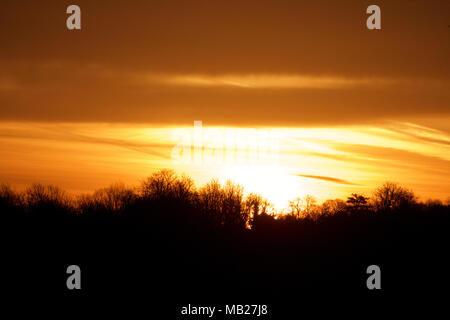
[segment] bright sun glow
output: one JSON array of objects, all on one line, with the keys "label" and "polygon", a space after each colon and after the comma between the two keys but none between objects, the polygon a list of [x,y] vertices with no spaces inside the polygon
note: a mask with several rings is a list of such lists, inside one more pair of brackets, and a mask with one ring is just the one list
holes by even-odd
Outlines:
[{"label": "bright sun glow", "polygon": [[257,193],[268,199],[274,205],[275,209],[279,210],[287,207],[290,200],[303,195],[301,191],[298,187],[298,178],[289,174],[282,168],[276,165],[230,165],[224,167],[222,178],[225,179],[229,179],[243,186],[245,190],[249,190],[252,192]]},{"label": "bright sun glow", "polygon": [[[204,124],[200,135],[197,127],[152,127],[144,126],[131,128],[127,125],[85,124],[62,124],[44,123],[24,124],[0,123],[0,147],[3,156],[0,160],[2,180],[23,189],[32,181],[55,184],[73,193],[91,192],[111,183],[123,182],[129,185],[139,185],[142,179],[163,168],[168,168],[192,177],[199,189],[215,177],[224,182],[229,179],[242,185],[245,192],[259,193],[278,208],[286,208],[288,201],[308,194],[314,196],[319,203],[327,199],[344,198],[354,192],[370,196],[372,191],[383,182],[393,180],[414,190],[424,198],[432,197],[447,201],[449,188],[447,180],[442,178],[448,175],[448,162],[450,158],[450,137],[447,133],[407,123],[396,123],[370,127],[308,128],[247,128],[209,127]],[[33,158],[33,165],[29,164],[28,158]],[[204,150],[196,147],[203,144]]]}]

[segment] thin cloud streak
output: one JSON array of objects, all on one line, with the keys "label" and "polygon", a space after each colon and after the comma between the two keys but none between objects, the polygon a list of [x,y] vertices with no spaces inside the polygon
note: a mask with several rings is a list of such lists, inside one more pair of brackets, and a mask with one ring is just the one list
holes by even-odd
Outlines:
[{"label": "thin cloud streak", "polygon": [[444,132],[434,129],[425,127],[410,123],[395,123],[391,126],[389,126],[389,130],[393,132],[405,135],[409,139],[413,138],[417,140],[422,141],[445,145],[446,146],[450,146],[450,136]]},{"label": "thin cloud streak", "polygon": [[297,176],[307,178],[321,180],[334,183],[348,185],[360,185],[349,181],[341,179],[325,176],[313,175],[297,174]]},{"label": "thin cloud streak", "polygon": [[[0,127],[0,139],[29,139],[45,141],[53,141],[63,143],[72,143],[76,142],[80,143],[99,144],[115,146],[150,155],[159,157],[166,160],[170,159],[170,151],[173,146],[171,144],[157,143],[148,143],[136,141],[131,141],[124,139],[98,137],[81,134],[67,130],[63,130],[56,128],[53,126],[49,127],[41,126],[36,127],[37,130],[33,130],[34,135],[31,136],[22,130],[24,129],[19,126],[17,128],[8,130]],[[156,150],[165,150],[165,152]]]},{"label": "thin cloud streak", "polygon": [[200,75],[192,74],[190,75],[183,75],[149,76],[146,78],[152,83],[160,83],[173,86],[200,87],[231,87],[251,89],[309,89],[346,88],[357,86],[366,85],[376,86],[383,85],[391,85],[399,81],[398,80],[378,78],[348,78],[336,76],[320,76],[289,74],[245,74],[223,75]]}]

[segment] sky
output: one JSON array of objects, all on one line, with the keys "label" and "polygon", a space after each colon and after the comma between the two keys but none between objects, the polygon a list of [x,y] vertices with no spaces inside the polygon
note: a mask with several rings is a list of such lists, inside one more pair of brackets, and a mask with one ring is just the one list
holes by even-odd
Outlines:
[{"label": "sky", "polygon": [[[445,200],[450,194],[450,120],[450,2],[442,1],[211,1],[75,1],[81,8],[81,30],[68,30],[66,9],[73,1],[7,1],[0,3],[0,159],[0,180],[20,187],[36,181],[57,184],[73,192],[86,192],[116,181],[134,184],[159,168],[169,167],[191,175],[200,185],[212,177],[231,178],[279,203],[289,197],[309,193],[321,199],[345,196],[354,191],[368,193],[384,181],[396,181],[412,189],[421,196]],[[265,145],[277,140],[276,163],[262,163],[251,160],[218,164],[192,163],[193,159],[174,162],[174,150],[183,138],[195,136],[194,121],[203,121],[202,138],[231,136],[235,141],[250,141],[255,134],[262,137],[255,143]],[[367,30],[365,9],[373,3],[381,7],[381,30]],[[225,149],[240,149],[231,143]]]}]

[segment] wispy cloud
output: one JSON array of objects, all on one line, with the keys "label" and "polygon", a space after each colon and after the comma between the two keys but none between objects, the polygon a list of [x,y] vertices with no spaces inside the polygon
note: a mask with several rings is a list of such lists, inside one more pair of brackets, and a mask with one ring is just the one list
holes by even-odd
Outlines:
[{"label": "wispy cloud", "polygon": [[[229,158],[223,167],[200,165],[190,162],[178,164],[169,161],[172,148],[183,141],[173,132],[183,127],[176,127],[121,124],[81,123],[12,123],[0,122],[0,146],[4,157],[0,158],[1,179],[22,185],[30,181],[47,179],[50,183],[63,184],[77,190],[87,190],[118,179],[131,183],[159,168],[170,167],[193,176],[196,182],[200,184],[217,175],[235,179],[243,179],[249,191],[261,189],[264,184],[270,185],[264,177],[271,174],[274,181],[279,181],[284,176],[293,193],[299,194],[310,193],[322,200],[331,197],[344,197],[351,191],[367,193],[384,181],[392,179],[415,190],[420,196],[444,199],[448,198],[448,173],[450,160],[449,145],[445,143],[437,144],[389,129],[392,124],[395,129],[421,131],[421,136],[427,136],[446,141],[446,134],[431,128],[389,123],[382,126],[323,127],[319,128],[275,128],[279,137],[279,148],[278,171],[239,169],[240,162]],[[231,128],[225,128],[231,134],[241,133],[245,128]],[[71,187],[66,180],[74,181]],[[212,132],[220,127],[211,127]],[[203,132],[208,136],[208,128]],[[230,172],[236,173],[229,177]]]},{"label": "wispy cloud", "polygon": [[185,75],[170,75],[154,77],[153,75],[146,78],[152,82],[160,82],[169,85],[177,86],[200,87],[232,87],[243,88],[288,89],[299,89],[303,88],[308,89],[344,88],[362,85],[384,85],[391,84],[396,81],[390,79],[374,78],[350,78],[334,76],[319,76],[292,74],[245,74],[223,75],[210,75],[189,74]]},{"label": "wispy cloud", "polygon": [[389,126],[389,130],[406,136],[407,138],[421,141],[430,142],[436,144],[441,144],[446,146],[450,146],[450,136],[444,132],[431,128],[426,127],[411,123],[401,122],[397,122]]},{"label": "wispy cloud", "polygon": [[325,176],[313,175],[297,174],[297,176],[307,178],[321,180],[329,182],[338,183],[336,184],[355,185],[359,185],[346,180]]},{"label": "wispy cloud", "polygon": [[[0,127],[0,139],[14,139],[39,140],[34,143],[51,142],[63,143],[67,144],[70,143],[93,144],[118,147],[161,158],[166,160],[170,159],[170,151],[174,145],[164,142],[159,142],[151,140],[146,141],[136,140],[136,134],[130,138],[117,138],[99,135],[99,131],[104,135],[109,133],[104,127],[97,130],[97,135],[93,135],[96,132],[80,133],[77,125],[61,126],[45,124],[36,125],[30,124],[25,125],[16,123],[8,124],[3,123]],[[28,134],[32,131],[33,135]]]}]

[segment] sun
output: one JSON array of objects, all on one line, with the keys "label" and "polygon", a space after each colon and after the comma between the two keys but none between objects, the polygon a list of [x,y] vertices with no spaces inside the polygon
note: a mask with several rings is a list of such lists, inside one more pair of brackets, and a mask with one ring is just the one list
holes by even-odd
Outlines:
[{"label": "sun", "polygon": [[299,196],[301,196],[305,193],[299,188],[297,176],[288,174],[288,171],[277,165],[228,165],[223,168],[223,172],[221,178],[225,180],[228,179],[243,186],[246,193],[247,194],[251,192],[260,194],[260,195],[269,200],[278,211],[288,207],[289,201]]}]

